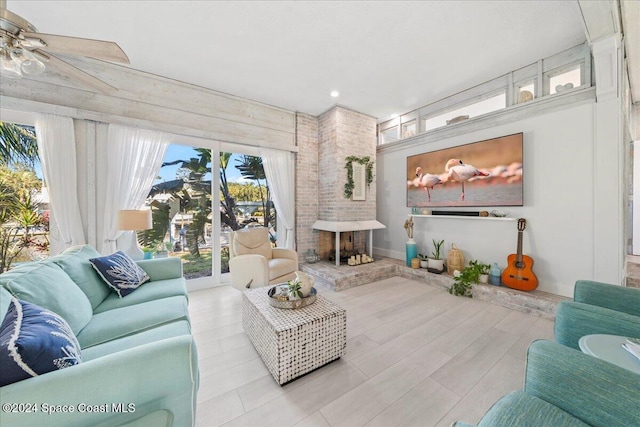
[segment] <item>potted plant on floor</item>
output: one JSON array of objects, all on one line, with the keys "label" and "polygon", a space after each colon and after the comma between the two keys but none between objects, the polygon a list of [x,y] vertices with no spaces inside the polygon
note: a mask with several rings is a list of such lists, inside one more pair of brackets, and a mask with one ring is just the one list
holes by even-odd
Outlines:
[{"label": "potted plant on floor", "polygon": [[432,253],[432,257],[428,257],[428,270],[433,273],[439,274],[444,271],[444,261],[442,258],[441,250],[445,240],[440,240],[432,239],[434,247],[434,251]]},{"label": "potted plant on floor", "polygon": [[420,267],[424,269],[427,269],[428,267],[428,256],[425,254],[420,254],[419,252],[418,257],[420,261]]}]

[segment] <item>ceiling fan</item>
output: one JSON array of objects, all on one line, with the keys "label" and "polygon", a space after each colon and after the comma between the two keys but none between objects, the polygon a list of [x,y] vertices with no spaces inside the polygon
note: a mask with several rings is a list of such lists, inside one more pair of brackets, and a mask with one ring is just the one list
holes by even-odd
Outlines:
[{"label": "ceiling fan", "polygon": [[6,10],[6,0],[0,0],[0,76],[11,78],[20,78],[24,75],[34,75],[42,73],[48,67],[53,68],[86,86],[102,93],[109,94],[116,92],[117,88],[97,78],[69,63],[54,54],[59,53],[129,64],[129,59],[122,49],[114,42],[38,33],[36,28],[26,20],[18,15]]}]

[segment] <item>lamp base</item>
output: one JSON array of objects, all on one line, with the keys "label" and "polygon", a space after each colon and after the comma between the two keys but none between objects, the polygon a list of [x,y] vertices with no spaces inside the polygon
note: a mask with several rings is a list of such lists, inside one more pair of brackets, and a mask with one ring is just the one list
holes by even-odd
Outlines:
[{"label": "lamp base", "polygon": [[131,231],[131,240],[129,248],[125,251],[122,251],[133,260],[142,260],[144,257],[144,253],[139,247],[137,237],[137,231]]}]

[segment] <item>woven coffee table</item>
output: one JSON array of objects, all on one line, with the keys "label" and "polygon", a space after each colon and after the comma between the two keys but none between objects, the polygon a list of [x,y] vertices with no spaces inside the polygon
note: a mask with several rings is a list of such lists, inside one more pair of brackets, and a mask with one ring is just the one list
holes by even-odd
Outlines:
[{"label": "woven coffee table", "polygon": [[269,287],[246,290],[243,294],[242,314],[243,328],[275,380],[281,385],[285,384],[344,355],[346,350],[346,310],[318,294],[316,303],[300,309],[279,309],[269,305],[267,292]]}]

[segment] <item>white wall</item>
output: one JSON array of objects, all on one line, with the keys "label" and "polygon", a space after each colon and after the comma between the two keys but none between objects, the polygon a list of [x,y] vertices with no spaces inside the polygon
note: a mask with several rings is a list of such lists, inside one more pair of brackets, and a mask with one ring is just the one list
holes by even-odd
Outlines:
[{"label": "white wall", "polygon": [[[603,195],[596,193],[596,177],[619,176],[619,165],[615,154],[618,150],[614,134],[609,148],[615,155],[596,158],[596,102],[591,100],[554,111],[434,141],[430,142],[415,140],[405,148],[389,150],[380,149],[377,156],[377,203],[378,219],[388,228],[374,232],[374,249],[378,254],[404,259],[404,245],[407,239],[402,225],[410,212],[406,205],[406,157],[412,155],[520,132],[524,133],[524,207],[499,208],[508,211],[512,217],[523,217],[527,219],[527,228],[524,234],[523,252],[534,258],[534,272],[539,280],[539,290],[572,297],[574,282],[578,279],[600,279],[619,284],[621,265],[610,265],[606,272],[596,272],[597,257],[610,252],[614,255],[621,251],[616,242],[622,240],[621,232],[622,214],[595,223],[596,214],[603,206]],[[415,237],[421,251],[432,251],[431,238],[444,239],[447,254],[452,242],[464,251],[466,261],[477,258],[486,263],[498,262],[501,268],[505,268],[507,255],[516,252],[517,222],[445,218],[415,218]],[[593,246],[596,235],[612,235],[612,240],[600,242],[599,247]],[[618,193],[620,188],[609,188],[610,193]],[[493,207],[474,209],[492,211]]]}]

